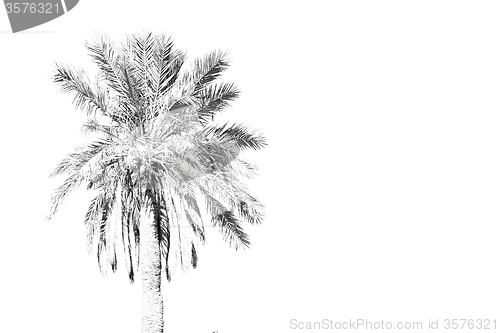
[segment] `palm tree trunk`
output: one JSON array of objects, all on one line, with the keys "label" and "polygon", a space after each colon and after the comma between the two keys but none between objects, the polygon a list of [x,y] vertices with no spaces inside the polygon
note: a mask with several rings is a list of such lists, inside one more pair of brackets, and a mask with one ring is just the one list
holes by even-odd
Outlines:
[{"label": "palm tree trunk", "polygon": [[153,217],[155,214],[143,217],[140,222],[140,262],[142,275],[143,291],[142,329],[141,330],[142,333],[163,333],[163,299],[161,291],[161,263],[159,238],[157,225],[158,221]]}]

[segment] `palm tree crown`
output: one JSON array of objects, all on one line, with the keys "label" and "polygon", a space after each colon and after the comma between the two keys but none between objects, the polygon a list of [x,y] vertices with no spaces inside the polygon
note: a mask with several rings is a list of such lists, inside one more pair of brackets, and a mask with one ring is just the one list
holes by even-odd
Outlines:
[{"label": "palm tree crown", "polygon": [[[78,148],[59,163],[51,175],[68,175],[51,197],[51,207],[48,219],[52,218],[63,201],[72,190],[82,185],[95,193],[85,217],[89,253],[97,251],[98,264],[103,275],[110,266],[113,272],[117,269],[117,238],[125,253],[125,266],[132,283],[139,266],[139,253],[143,251],[141,222],[152,221],[155,230],[153,237],[158,243],[161,269],[169,281],[176,266],[186,269],[197,266],[197,247],[205,242],[204,218],[206,214],[212,226],[219,228],[225,239],[233,248],[248,247],[250,243],[241,223],[259,224],[263,216],[263,206],[247,189],[240,179],[250,179],[255,173],[257,167],[241,158],[240,151],[250,149],[257,150],[266,146],[266,138],[239,124],[218,125],[213,121],[216,114],[228,108],[229,104],[239,96],[239,89],[232,83],[222,82],[219,77],[229,66],[227,55],[216,50],[186,66],[186,55],[174,47],[173,41],[165,35],[142,32],[127,37],[124,42],[116,46],[103,34],[85,44],[99,71],[95,80],[90,80],[85,71],[57,63],[53,79],[65,93],[73,94],[75,107],[85,112],[88,117],[82,129],[96,137],[93,141]],[[203,213],[201,207],[207,207],[207,214]]]}]

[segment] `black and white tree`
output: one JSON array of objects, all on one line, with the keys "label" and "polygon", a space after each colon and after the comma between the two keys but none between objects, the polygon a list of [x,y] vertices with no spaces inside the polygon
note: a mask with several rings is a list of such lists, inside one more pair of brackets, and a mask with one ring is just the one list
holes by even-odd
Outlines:
[{"label": "black and white tree", "polygon": [[259,224],[263,217],[263,206],[248,190],[244,182],[254,176],[257,169],[255,165],[243,159],[240,152],[247,150],[258,150],[268,145],[265,137],[240,124],[216,124],[217,114],[227,109],[240,93],[235,84],[222,81],[221,76],[229,65],[226,53],[213,51],[187,65],[185,53],[178,50],[169,36],[146,31],[127,36],[122,42],[115,44],[103,33],[85,44],[98,68],[98,76],[92,80],[84,70],[56,63],[53,79],[63,92],[73,94],[75,107],[84,112],[87,117],[82,129],[93,139],[69,154],[58,164],[51,176],[66,175],[65,181],[53,192],[48,220],[52,219],[63,201],[76,188],[84,186],[95,194],[84,218],[89,253],[96,253],[100,271],[105,275],[109,267],[114,273],[118,266],[117,251],[121,247],[124,252],[124,267],[132,284],[135,280],[137,273],[141,272],[143,287],[142,333],[163,332],[163,299],[161,291],[162,278],[169,280],[176,269],[196,268],[198,259],[198,247],[206,242],[205,226],[209,225],[218,228],[227,242],[235,249],[246,248],[250,245],[249,237],[243,228],[242,223]]}]

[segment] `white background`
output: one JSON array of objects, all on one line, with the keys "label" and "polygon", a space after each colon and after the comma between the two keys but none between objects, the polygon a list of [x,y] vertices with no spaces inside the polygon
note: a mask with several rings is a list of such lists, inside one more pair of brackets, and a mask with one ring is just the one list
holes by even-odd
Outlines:
[{"label": "white background", "polygon": [[79,131],[82,117],[71,105],[71,96],[61,94],[50,78],[54,60],[94,70],[83,43],[97,29],[118,38],[143,28],[167,32],[192,58],[217,48],[230,52],[233,62],[225,78],[235,81],[244,93],[227,115],[268,135],[270,147],[251,156],[261,167],[260,175],[252,184],[253,191],[267,206],[264,224],[248,229],[253,245],[247,252],[233,252],[215,232],[201,251],[198,270],[176,274],[170,284],[164,284],[165,310],[165,332],[291,332],[290,319],[302,321],[365,319],[373,321],[427,321],[431,319],[496,319],[500,327],[500,3],[496,1],[179,1],[110,1],[82,0],[69,14],[24,33],[12,34],[5,10],[0,10],[1,189],[0,278],[0,332],[140,332],[141,284],[129,285],[122,263],[115,275],[100,276],[95,256],[87,256],[83,218],[89,199],[85,192],[76,192],[52,222],[45,222],[51,192],[63,179],[47,179],[57,162],[85,139]]}]

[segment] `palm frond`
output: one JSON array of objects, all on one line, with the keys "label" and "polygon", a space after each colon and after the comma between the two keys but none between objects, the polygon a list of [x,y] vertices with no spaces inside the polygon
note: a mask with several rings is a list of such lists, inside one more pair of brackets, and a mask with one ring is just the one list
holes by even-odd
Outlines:
[{"label": "palm frond", "polygon": [[156,39],[151,31],[143,31],[143,32],[135,34],[128,38],[130,45],[130,51],[132,55],[130,62],[133,66],[135,76],[139,79],[139,85],[135,88],[141,90],[144,96],[152,97],[153,93],[151,90],[153,83],[153,78],[155,68],[154,63],[155,59],[154,58],[158,51],[158,45]]},{"label": "palm frond", "polygon": [[179,267],[184,271],[194,267],[192,263],[197,263],[197,258],[193,258],[193,255],[198,255],[192,251],[192,243],[196,247],[198,242],[199,236],[192,227],[186,217],[186,210],[189,210],[182,196],[183,194],[179,192],[177,188],[169,188],[166,192],[166,197],[170,198],[166,202],[169,212],[169,221],[171,221],[170,238],[171,243],[170,252],[173,256],[169,257],[171,272],[173,273],[176,268]]},{"label": "palm frond", "polygon": [[185,244],[183,241],[183,236],[181,226],[181,208],[178,202],[176,202],[177,197],[170,194],[170,204],[169,206],[174,215],[173,221],[175,224],[176,236],[177,240],[177,250],[180,267],[184,270],[186,267],[185,262],[186,264],[186,253],[184,250]]},{"label": "palm frond", "polygon": [[237,124],[230,125],[226,124],[222,126],[206,126],[200,133],[200,137],[205,137],[210,140],[216,140],[219,142],[232,142],[236,144],[239,149],[251,149],[256,150],[264,148],[267,144],[267,140],[263,135],[255,133],[245,126]]},{"label": "palm frond", "polygon": [[134,214],[133,209],[132,202],[133,198],[129,192],[129,189],[123,189],[122,185],[122,194],[121,198],[122,202],[122,210],[121,208],[122,216],[121,222],[122,230],[122,239],[123,249],[125,253],[125,264],[129,279],[129,283],[134,283],[135,276],[133,263],[132,252],[132,246],[130,237],[131,235],[131,227],[133,215]]},{"label": "palm frond", "polygon": [[62,93],[73,93],[74,97],[73,102],[76,108],[86,112],[87,116],[95,116],[99,110],[103,115],[107,115],[107,109],[106,102],[108,97],[105,91],[97,85],[92,86],[86,73],[79,69],[75,69],[61,64],[56,63],[56,68],[55,73],[53,76],[53,81],[60,86]]},{"label": "palm frond", "polygon": [[78,173],[74,173],[65,180],[63,184],[58,187],[54,192],[50,200],[50,211],[47,217],[47,220],[51,220],[57,212],[60,206],[67,196],[80,185],[84,181],[84,177]]},{"label": "palm frond", "polygon": [[98,226],[99,226],[97,238],[98,238],[97,249],[97,257],[99,269],[102,274],[106,276],[107,269],[107,265],[103,264],[103,260],[105,262],[102,257],[106,255],[107,239],[107,224],[108,220],[107,203],[106,197],[107,196],[103,195],[99,197],[100,202],[99,204],[100,210],[98,218]]},{"label": "palm frond", "polygon": [[55,177],[55,176],[70,172],[79,172],[82,168],[90,163],[92,159],[101,157],[101,153],[111,146],[111,142],[107,140],[97,140],[90,143],[76,148],[74,152],[71,153],[58,164],[50,176],[51,177]]},{"label": "palm frond", "polygon": [[145,194],[147,199],[145,203],[151,213],[152,213],[153,219],[156,225],[156,233],[158,237],[158,241],[160,246],[160,263],[161,269],[164,269],[168,280],[170,281],[170,277],[168,261],[170,246],[170,229],[169,220],[166,209],[165,199],[160,192],[151,188],[147,188]]},{"label": "palm frond", "polygon": [[240,150],[234,142],[229,141],[223,142],[215,140],[197,132],[197,137],[194,141],[194,146],[190,151],[192,156],[195,156],[197,161],[203,166],[204,172],[203,174],[213,173],[219,171],[227,169],[230,164],[238,157]]},{"label": "palm frond", "polygon": [[230,167],[232,173],[237,175],[241,177],[242,178],[251,179],[257,174],[258,170],[259,170],[257,165],[249,162],[243,159],[239,156],[227,165]]},{"label": "palm frond", "polygon": [[139,229],[141,208],[140,195],[138,192],[137,179],[134,180],[132,173],[128,168],[123,173],[121,182],[122,194],[122,223],[126,224],[125,229],[122,233],[122,239],[125,235],[124,246],[126,242],[125,252],[129,259],[127,263],[127,267],[129,275],[129,280],[132,284],[134,280],[134,271],[139,269],[140,257],[140,231]]},{"label": "palm frond", "polygon": [[158,205],[159,223],[159,237],[162,259],[162,264],[167,280],[171,282],[171,277],[169,263],[169,258],[171,243],[171,237],[170,222],[168,218],[166,200],[164,196],[160,195],[158,199],[159,201]]},{"label": "palm frond", "polygon": [[215,183],[218,183],[220,187],[220,191],[225,191],[234,195],[229,198],[235,198],[235,200],[231,200],[230,204],[231,210],[235,211],[242,219],[251,224],[259,224],[262,222],[264,215],[264,206],[257,198],[250,194],[246,186],[238,180],[238,179],[233,173],[222,173],[217,175]]},{"label": "palm frond", "polygon": [[197,112],[201,121],[205,123],[217,113],[223,111],[229,106],[231,102],[237,99],[240,95],[240,91],[238,87],[233,83],[222,83],[218,84],[214,84],[207,87],[200,91],[199,95],[200,97],[200,106]]},{"label": "palm frond", "polygon": [[143,124],[144,115],[144,111],[141,103],[142,95],[142,91],[137,88],[141,83],[140,79],[134,76],[133,69],[129,68],[132,67],[126,62],[122,67],[124,80],[125,92],[127,96],[127,100],[131,102],[128,104],[128,108],[132,113],[132,118],[134,125]]},{"label": "palm frond", "polygon": [[[134,239],[134,243],[135,263],[135,267],[139,268],[140,266],[140,232],[139,223],[140,225],[139,217],[140,215],[137,216],[134,216],[133,220],[132,218],[132,231]],[[136,203],[137,207],[138,205],[138,209],[137,210],[136,208],[137,214],[140,214],[140,206],[137,198]]]},{"label": "palm frond", "polygon": [[250,245],[250,241],[248,235],[246,234],[241,226],[239,221],[235,215],[230,211],[225,211],[225,212],[216,216],[212,218],[212,223],[219,228],[223,236],[225,241],[226,241],[237,250],[241,247],[246,247],[247,249]]},{"label": "palm frond", "polygon": [[98,239],[97,254],[98,263],[100,270],[103,275],[106,275],[107,271],[107,266],[110,265],[114,273],[116,270],[116,254],[114,236],[115,236],[111,230],[111,215],[115,206],[116,192],[116,188],[107,188],[105,192],[97,198],[100,201],[98,205],[100,209],[99,224],[99,234],[97,235]]},{"label": "palm frond", "polygon": [[227,206],[226,206],[214,197],[211,193],[203,184],[197,183],[197,188],[200,192],[202,194],[203,198],[205,201],[206,207],[212,218],[219,215],[228,210]]},{"label": "palm frond", "polygon": [[249,200],[246,201],[240,200],[237,205],[237,210],[240,216],[250,224],[260,224],[264,217],[263,211],[264,207],[262,203],[254,197],[249,195]]},{"label": "palm frond", "polygon": [[206,189],[220,202],[228,209],[238,213],[241,218],[251,224],[258,224],[262,221],[264,207],[256,198],[249,194],[247,189],[233,175],[226,173],[217,173],[208,175],[196,181],[198,184]]},{"label": "palm frond", "polygon": [[98,196],[92,199],[89,205],[84,221],[87,230],[86,234],[87,238],[87,250],[89,254],[92,254],[93,244],[96,233],[98,226],[98,217],[100,209],[99,205],[101,201],[98,194]]},{"label": "palm frond", "polygon": [[174,48],[173,40],[161,34],[156,40],[158,47],[158,51],[154,58],[156,63],[157,78],[154,85],[156,92],[156,99],[162,99],[171,89],[179,76],[182,67],[186,58],[186,54]]},{"label": "palm frond", "polygon": [[187,220],[191,227],[193,232],[200,240],[204,245],[206,241],[204,226],[201,215],[201,213],[196,200],[194,196],[190,193],[186,193],[183,197],[185,205],[185,215]]},{"label": "palm frond", "polygon": [[199,58],[194,61],[194,65],[192,71],[193,95],[197,94],[209,84],[219,78],[223,71],[227,69],[229,65],[228,56],[227,54],[220,51],[221,50],[217,50],[211,52],[203,57],[204,58]]},{"label": "palm frond", "polygon": [[116,244],[114,241],[112,244],[111,242],[111,250],[110,265],[113,273],[115,273],[117,270],[117,265],[118,265],[117,261]]},{"label": "palm frond", "polygon": [[176,113],[181,113],[186,110],[189,110],[193,108],[199,108],[201,104],[200,100],[198,97],[187,95],[182,95],[182,96],[176,99],[169,108],[169,111],[171,114],[175,112]]},{"label": "palm frond", "polygon": [[224,240],[228,242],[230,246],[233,246],[236,250],[241,247],[250,247],[250,242],[248,236],[244,231],[239,221],[232,211],[228,210],[225,206],[208,192],[203,186],[199,186],[200,191],[202,194],[212,216],[211,220],[214,227],[219,227],[219,231],[222,233]]},{"label": "palm frond", "polygon": [[193,268],[197,268],[198,258],[197,252],[194,243],[191,243],[191,264]]},{"label": "palm frond", "polygon": [[113,139],[109,137],[118,138],[118,133],[119,127],[117,126],[112,126],[104,125],[100,124],[97,120],[92,119],[83,124],[82,128],[82,132],[85,134],[96,133],[104,134],[107,138],[108,139]]},{"label": "palm frond", "polygon": [[114,91],[120,95],[126,96],[126,91],[123,82],[120,60],[115,50],[115,47],[106,35],[102,34],[97,36],[94,40],[85,42],[86,48],[91,52],[90,55],[99,68],[101,77],[105,80]]}]

